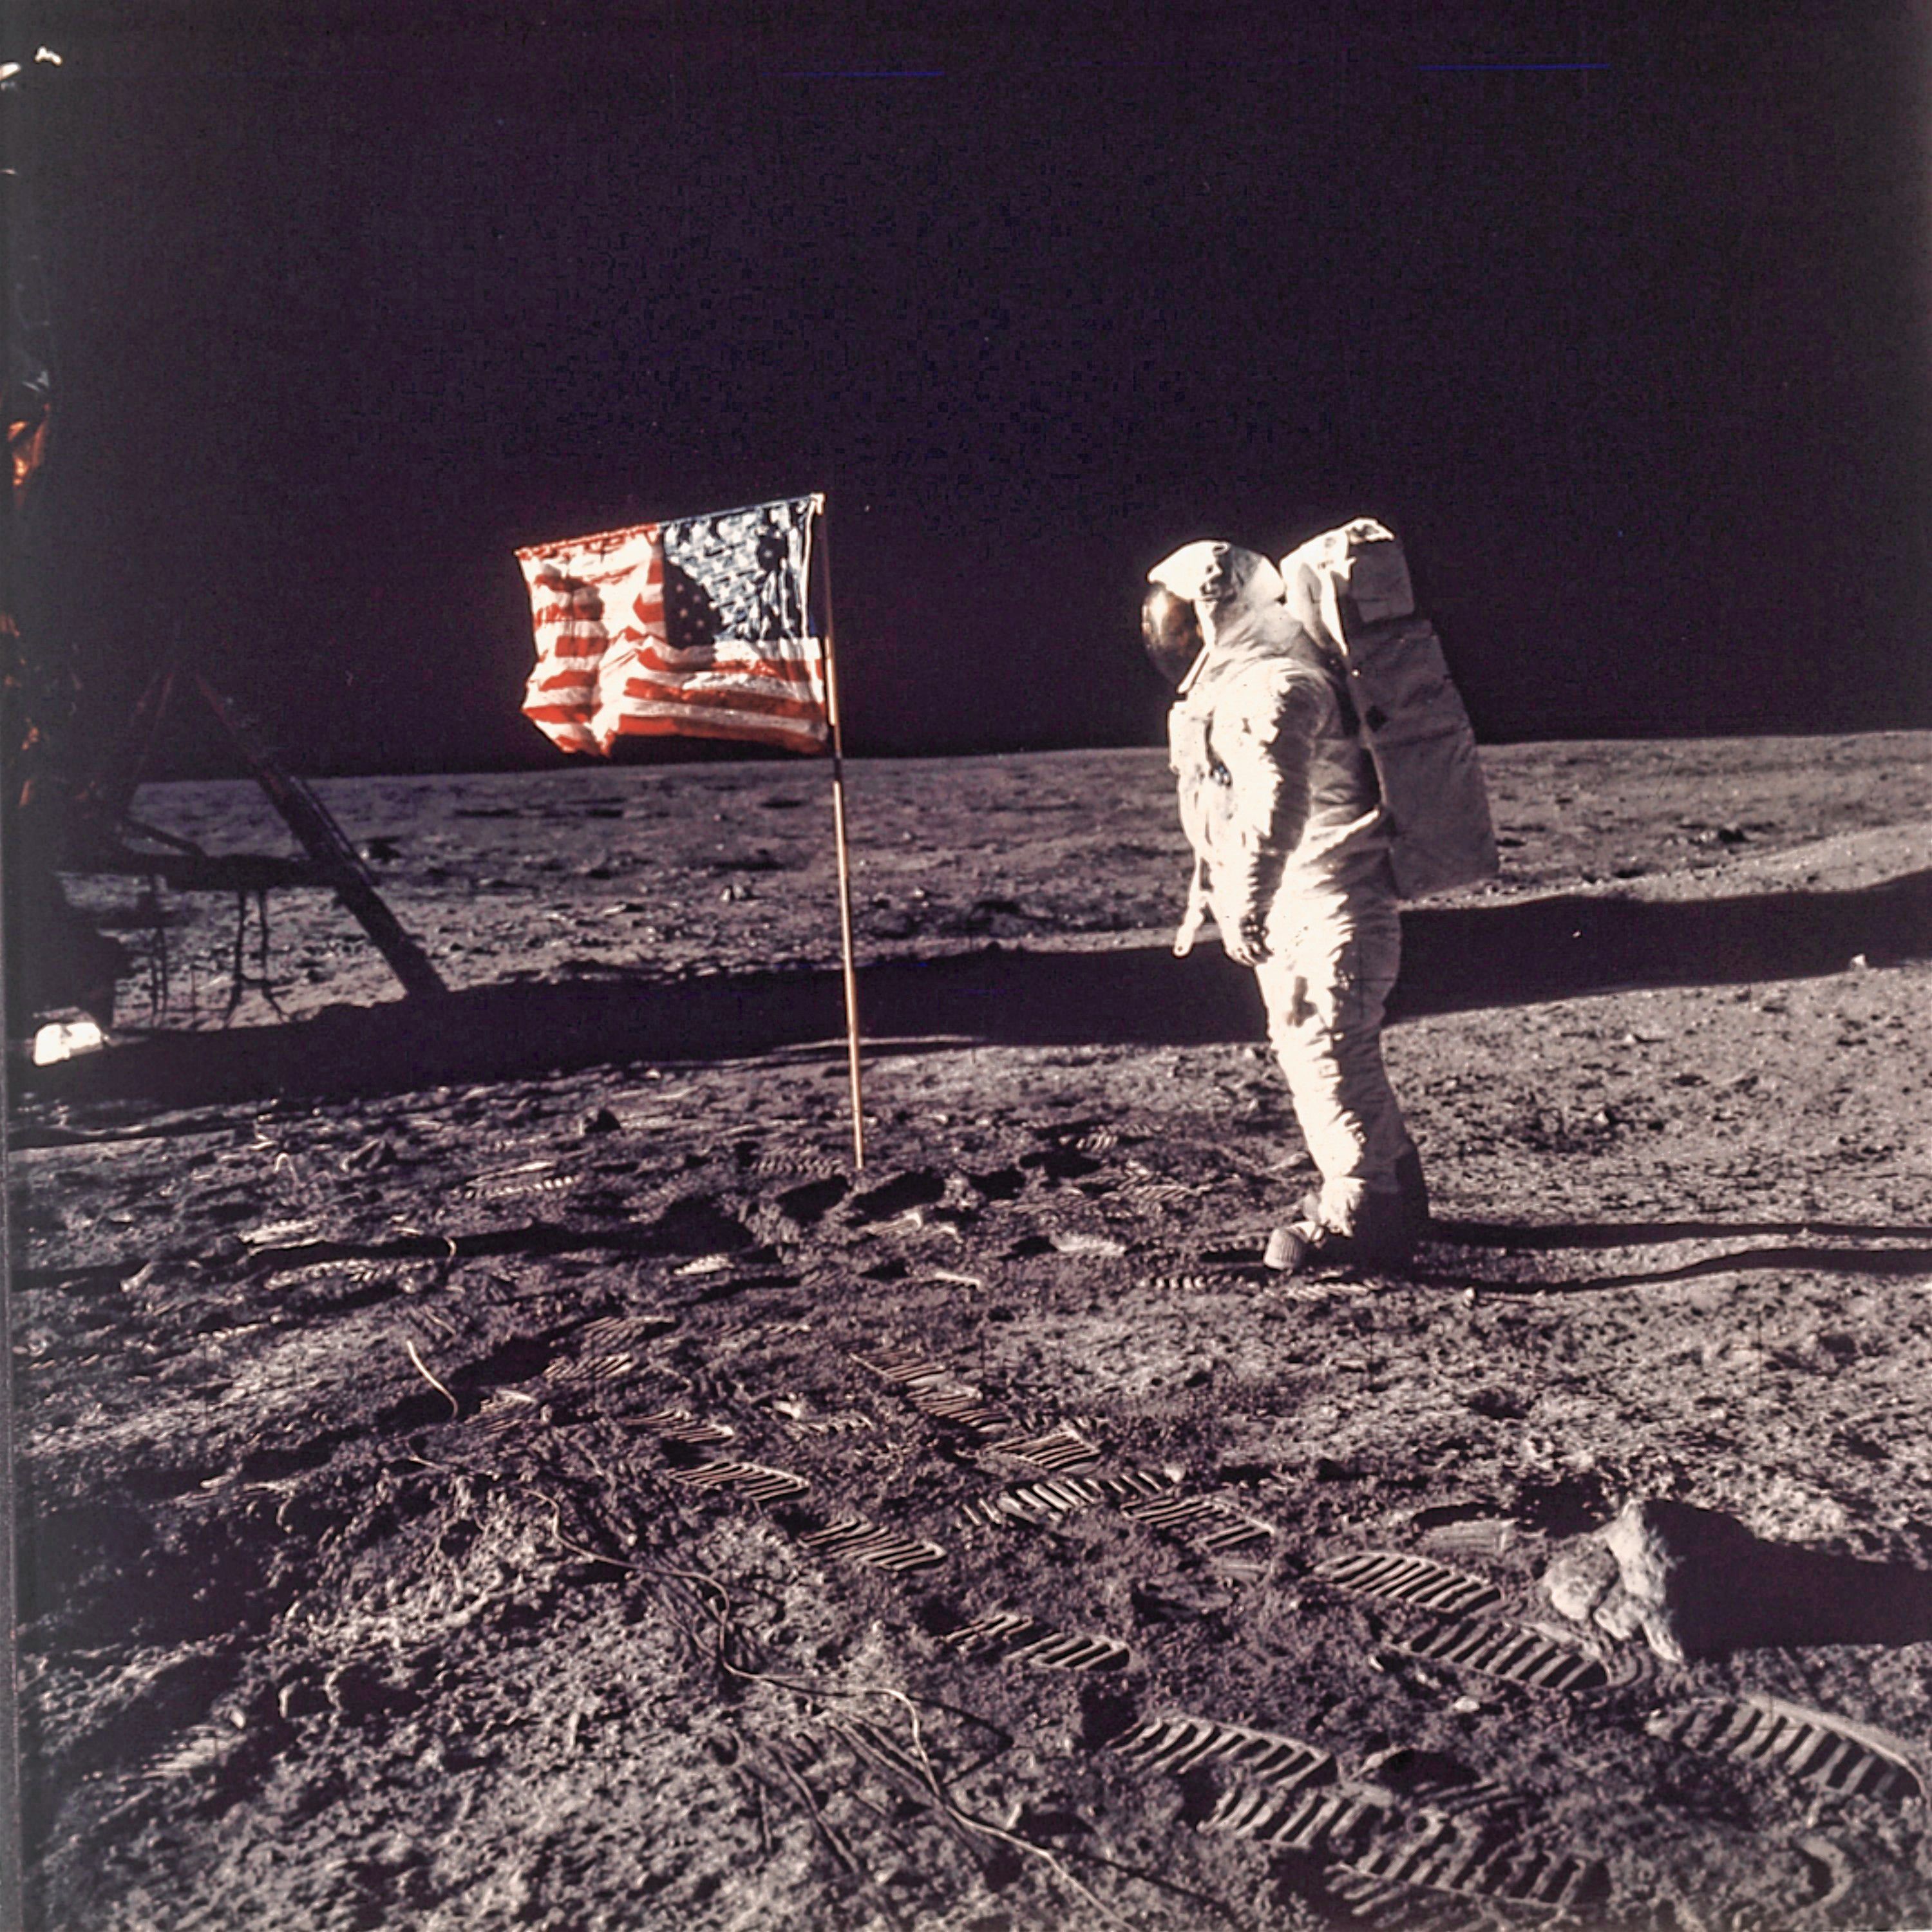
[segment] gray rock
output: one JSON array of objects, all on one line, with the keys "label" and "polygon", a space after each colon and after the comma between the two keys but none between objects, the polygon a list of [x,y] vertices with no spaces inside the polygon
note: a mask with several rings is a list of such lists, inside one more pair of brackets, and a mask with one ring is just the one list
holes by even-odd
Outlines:
[{"label": "gray rock", "polygon": [[1932,1639],[1932,1574],[1903,1565],[1868,1562],[1762,1540],[1724,1514],[1660,1498],[1633,1500],[1606,1528],[1559,1550],[1544,1574],[1543,1587],[1556,1610],[1574,1622],[1588,1622],[1620,1640],[1641,1636],[1659,1657],[1672,1664],[1748,1648],[1845,1643],[1904,1644]]}]

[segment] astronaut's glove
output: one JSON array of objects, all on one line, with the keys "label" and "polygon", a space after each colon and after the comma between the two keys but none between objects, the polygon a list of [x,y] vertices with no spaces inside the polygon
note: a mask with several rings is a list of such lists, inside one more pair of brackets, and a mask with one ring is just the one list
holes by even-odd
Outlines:
[{"label": "astronaut's glove", "polygon": [[1210,909],[1207,887],[1207,873],[1204,862],[1197,857],[1191,877],[1184,917],[1174,938],[1172,950],[1176,958],[1184,958],[1189,956],[1206,921]]},{"label": "astronaut's glove", "polygon": [[1223,934],[1223,947],[1228,957],[1240,965],[1255,967],[1269,957],[1270,950],[1267,938],[1265,916],[1258,912],[1243,916],[1234,932]]}]

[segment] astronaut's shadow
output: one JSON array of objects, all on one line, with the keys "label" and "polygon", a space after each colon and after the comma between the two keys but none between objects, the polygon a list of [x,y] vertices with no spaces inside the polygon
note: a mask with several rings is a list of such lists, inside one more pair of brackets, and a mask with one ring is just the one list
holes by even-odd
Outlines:
[{"label": "astronaut's shadow", "polygon": [[1913,1239],[1932,1240],[1932,1226],[1816,1220],[1766,1222],[1705,1220],[1528,1226],[1479,1220],[1440,1219],[1435,1224],[1440,1238],[1464,1246],[1504,1248],[1517,1251],[1592,1248],[1610,1249],[1664,1244],[1684,1240],[1823,1238],[1851,1240]]},{"label": "astronaut's shadow", "polygon": [[1443,1218],[1433,1223],[1430,1237],[1434,1242],[1464,1248],[1502,1250],[1513,1253],[1636,1248],[1684,1241],[1774,1241],[1774,1245],[1732,1247],[1671,1267],[1562,1279],[1473,1280],[1468,1274],[1425,1264],[1414,1276],[1424,1286],[1481,1288],[1486,1293],[1573,1293],[1661,1285],[1713,1276],[1770,1270],[1902,1277],[1932,1276],[1932,1246],[1847,1246],[1846,1241],[1932,1240],[1932,1226],[1893,1223],[1722,1222],[1630,1222],[1532,1226]]}]

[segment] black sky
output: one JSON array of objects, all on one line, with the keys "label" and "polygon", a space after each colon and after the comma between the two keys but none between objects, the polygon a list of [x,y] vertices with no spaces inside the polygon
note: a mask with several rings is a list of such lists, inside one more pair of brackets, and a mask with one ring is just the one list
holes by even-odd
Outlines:
[{"label": "black sky", "polygon": [[1153,738],[1162,699],[1138,660],[1134,620],[1145,567],[1181,540],[1215,533],[1269,550],[1361,509],[1400,530],[1482,730],[1498,736],[1932,724],[1932,400],[1928,390],[1929,14],[1924,6],[1282,6],[1011,11],[706,6],[236,9],[120,3],[16,10],[10,58],[44,39],[66,62],[42,88],[34,153],[58,332],[62,432],[37,538],[35,620],[72,646],[98,721],[130,704],[144,668],[180,635],[312,770],[554,762],[516,709],[530,646],[514,545],[819,488],[829,490],[842,660],[854,749],[963,749]]}]

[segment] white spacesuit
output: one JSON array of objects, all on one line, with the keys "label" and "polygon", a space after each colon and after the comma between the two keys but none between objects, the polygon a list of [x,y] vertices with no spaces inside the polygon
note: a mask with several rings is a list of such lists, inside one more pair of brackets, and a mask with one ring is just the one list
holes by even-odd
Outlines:
[{"label": "white spacesuit", "polygon": [[[1322,1185],[1268,1244],[1270,1264],[1290,1269],[1323,1262],[1398,1266],[1411,1252],[1428,1214],[1420,1164],[1383,1066],[1380,1034],[1385,1003],[1398,976],[1400,936],[1388,815],[1337,656],[1289,611],[1280,573],[1263,556],[1221,542],[1188,544],[1149,572],[1149,653],[1180,681],[1170,719],[1170,746],[1183,824],[1196,859],[1188,912],[1174,949],[1184,954],[1210,910],[1229,956],[1255,970],[1268,1011],[1269,1032]],[[1190,607],[1201,646],[1184,674],[1179,670],[1195,634],[1182,604]]]}]

